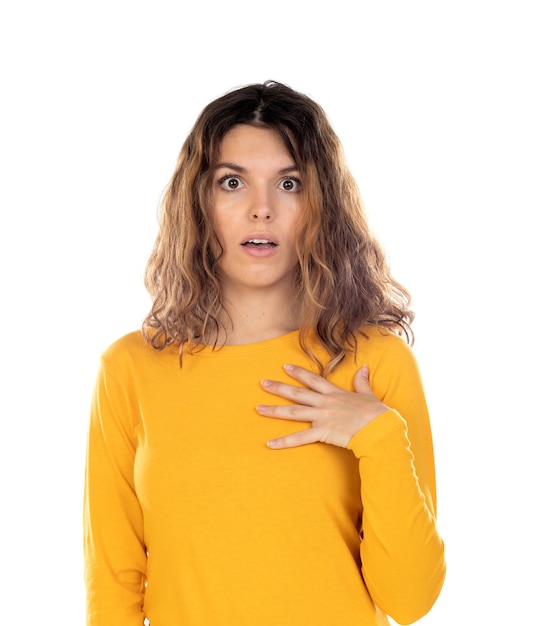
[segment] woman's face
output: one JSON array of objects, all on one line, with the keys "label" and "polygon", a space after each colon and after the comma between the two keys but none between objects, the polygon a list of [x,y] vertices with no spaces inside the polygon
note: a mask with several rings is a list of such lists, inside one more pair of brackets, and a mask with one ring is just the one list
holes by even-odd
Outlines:
[{"label": "woman's face", "polygon": [[212,183],[213,215],[216,231],[224,251],[218,263],[218,272],[225,294],[239,293],[245,290],[274,289],[289,292],[292,288],[297,259],[295,248],[295,231],[298,217],[303,209],[303,194],[298,169],[279,135],[274,130],[246,125],[237,125],[224,136]]}]

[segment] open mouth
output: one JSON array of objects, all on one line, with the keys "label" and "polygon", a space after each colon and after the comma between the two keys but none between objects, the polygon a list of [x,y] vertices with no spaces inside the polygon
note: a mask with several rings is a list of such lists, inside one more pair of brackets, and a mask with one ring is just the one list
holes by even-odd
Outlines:
[{"label": "open mouth", "polygon": [[246,247],[265,248],[276,247],[277,244],[270,240],[264,239],[251,239],[246,241],[241,245]]}]

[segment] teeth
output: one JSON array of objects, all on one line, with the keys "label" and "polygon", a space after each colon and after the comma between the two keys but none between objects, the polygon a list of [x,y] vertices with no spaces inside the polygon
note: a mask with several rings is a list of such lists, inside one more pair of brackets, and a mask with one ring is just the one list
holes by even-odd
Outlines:
[{"label": "teeth", "polygon": [[246,243],[261,244],[265,244],[272,243],[268,240],[264,239],[254,239],[250,240]]}]

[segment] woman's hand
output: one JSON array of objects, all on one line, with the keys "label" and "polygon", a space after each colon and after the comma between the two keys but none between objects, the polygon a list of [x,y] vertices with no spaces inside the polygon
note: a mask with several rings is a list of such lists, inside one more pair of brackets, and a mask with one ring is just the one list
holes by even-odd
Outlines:
[{"label": "woman's hand", "polygon": [[349,392],[334,385],[324,378],[301,367],[292,365],[285,365],[284,369],[291,377],[304,384],[307,389],[275,381],[264,380],[261,385],[268,392],[290,400],[295,403],[287,406],[257,405],[257,410],[263,416],[311,423],[312,428],[266,442],[270,448],[279,449],[299,446],[316,442],[327,443],[345,448],[356,433],[377,417],[389,409],[373,393],[370,387],[367,366],[362,366],[355,375],[354,380],[355,392]]}]

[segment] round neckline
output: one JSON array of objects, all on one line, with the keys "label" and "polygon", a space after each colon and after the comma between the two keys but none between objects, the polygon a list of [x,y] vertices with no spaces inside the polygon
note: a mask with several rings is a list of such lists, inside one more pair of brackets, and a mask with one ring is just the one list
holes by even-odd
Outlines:
[{"label": "round neckline", "polygon": [[196,356],[202,356],[217,353],[230,355],[271,350],[287,345],[291,344],[297,341],[300,330],[294,330],[279,336],[252,343],[240,344],[227,344],[214,346],[206,345],[202,347],[198,345],[195,348]]}]

